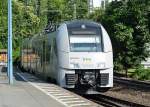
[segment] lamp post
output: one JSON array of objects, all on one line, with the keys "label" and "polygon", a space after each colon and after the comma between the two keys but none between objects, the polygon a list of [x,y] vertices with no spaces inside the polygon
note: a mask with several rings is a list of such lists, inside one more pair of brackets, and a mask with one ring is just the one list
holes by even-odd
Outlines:
[{"label": "lamp post", "polygon": [[8,70],[7,70],[9,78],[9,84],[11,84],[12,86],[13,82],[13,70],[12,55],[12,0],[8,0]]}]

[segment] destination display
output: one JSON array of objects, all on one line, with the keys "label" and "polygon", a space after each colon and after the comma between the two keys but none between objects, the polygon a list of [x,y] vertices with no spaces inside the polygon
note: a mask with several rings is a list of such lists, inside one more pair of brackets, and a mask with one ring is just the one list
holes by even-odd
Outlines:
[{"label": "destination display", "polygon": [[71,31],[71,34],[74,35],[96,35],[98,33],[95,31],[90,31],[82,30],[84,31],[81,30],[79,31]]}]

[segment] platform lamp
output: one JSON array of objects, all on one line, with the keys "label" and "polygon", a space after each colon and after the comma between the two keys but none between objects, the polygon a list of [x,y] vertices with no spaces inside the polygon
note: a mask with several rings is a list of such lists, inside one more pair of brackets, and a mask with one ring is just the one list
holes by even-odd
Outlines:
[{"label": "platform lamp", "polygon": [[13,83],[13,66],[12,51],[12,0],[8,0],[8,66],[7,64],[8,68],[7,70],[9,79],[9,84],[12,85]]}]

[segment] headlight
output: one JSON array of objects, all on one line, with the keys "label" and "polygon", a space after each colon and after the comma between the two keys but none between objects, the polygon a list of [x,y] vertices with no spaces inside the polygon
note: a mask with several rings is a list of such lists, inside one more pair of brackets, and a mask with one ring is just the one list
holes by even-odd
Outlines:
[{"label": "headlight", "polygon": [[70,64],[70,67],[73,68],[74,68],[74,64]]},{"label": "headlight", "polygon": [[99,68],[105,68],[105,63],[98,63],[97,66]]},{"label": "headlight", "polygon": [[77,63],[71,63],[70,66],[72,68],[79,68],[79,64]]}]

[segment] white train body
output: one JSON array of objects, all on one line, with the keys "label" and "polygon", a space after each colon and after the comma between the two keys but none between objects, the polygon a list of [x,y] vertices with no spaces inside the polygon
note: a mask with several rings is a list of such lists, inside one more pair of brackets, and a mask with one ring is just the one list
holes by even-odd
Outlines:
[{"label": "white train body", "polygon": [[[112,47],[111,42],[109,36],[101,24],[93,23],[95,22],[83,21],[74,21],[70,22],[67,22],[63,24],[58,28],[56,32],[51,33],[47,34],[40,34],[33,37],[30,41],[23,44],[22,53],[22,60],[21,64],[24,69],[27,70],[34,72],[36,74],[41,76],[45,78],[50,78],[50,80],[56,80],[56,81],[61,87],[68,88],[73,88],[77,87],[81,85],[88,85],[92,87],[113,87],[113,58]],[[25,54],[28,58],[29,57],[27,61],[23,61]],[[28,50],[28,53],[23,51]],[[31,44],[31,46],[28,45]]]}]

